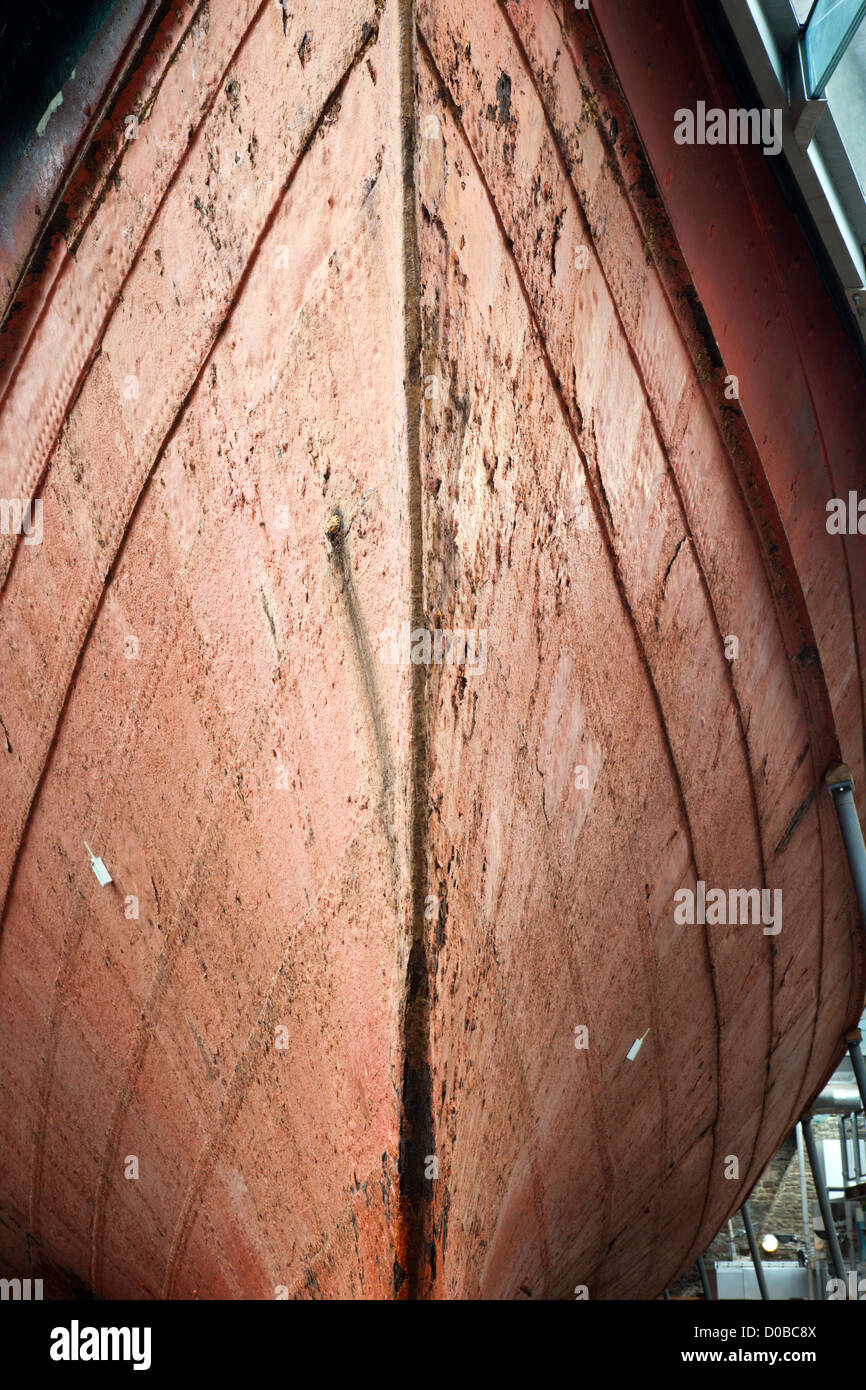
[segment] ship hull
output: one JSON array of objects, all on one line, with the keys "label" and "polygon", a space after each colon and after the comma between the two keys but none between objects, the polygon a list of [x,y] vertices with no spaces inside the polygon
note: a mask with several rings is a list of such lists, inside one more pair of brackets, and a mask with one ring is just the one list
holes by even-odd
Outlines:
[{"label": "ship hull", "polygon": [[[553,2],[331,5],[212,4],[134,35],[123,85],[65,183],[37,259],[9,251],[0,420],[4,496],[40,499],[42,535],[3,536],[0,1008],[12,1025],[0,1045],[2,1264],[63,1294],[123,1298],[628,1298],[656,1296],[712,1240],[834,1066],[864,994],[863,936],[823,771],[842,756],[862,770],[862,695],[855,658],[859,613],[834,549],[789,523],[787,487],[813,478],[806,443],[780,467],[730,386],[739,369],[707,327],[713,275],[686,259],[652,157],[614,70],[617,28]],[[725,895],[725,920],[707,920],[712,891]]]}]

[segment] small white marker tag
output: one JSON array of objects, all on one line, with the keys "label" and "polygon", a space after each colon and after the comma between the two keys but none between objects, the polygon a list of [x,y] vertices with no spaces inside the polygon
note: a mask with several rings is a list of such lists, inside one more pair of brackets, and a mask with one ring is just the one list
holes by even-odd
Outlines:
[{"label": "small white marker tag", "polygon": [[85,848],[87,849],[91,859],[91,866],[100,886],[105,886],[109,884],[113,881],[101,857],[96,857],[85,841]]},{"label": "small white marker tag", "polygon": [[92,860],[92,867],[100,886],[105,886],[111,883],[112,879],[105,865],[101,858],[96,858]]},{"label": "small white marker tag", "polygon": [[642,1046],[644,1040],[651,1029],[647,1029],[645,1033],[635,1041],[626,1056],[627,1060],[632,1061],[636,1058]]}]

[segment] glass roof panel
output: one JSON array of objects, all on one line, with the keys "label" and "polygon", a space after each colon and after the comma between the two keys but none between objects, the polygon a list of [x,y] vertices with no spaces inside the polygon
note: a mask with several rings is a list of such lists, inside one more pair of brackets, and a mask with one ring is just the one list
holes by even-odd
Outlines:
[{"label": "glass roof panel", "polygon": [[817,0],[807,24],[804,37],[809,93],[812,97],[822,94],[829,78],[832,74],[846,45],[866,14],[866,0]]},{"label": "glass roof panel", "polygon": [[861,25],[827,85],[826,94],[833,117],[860,186],[861,192],[866,193],[866,25]]}]

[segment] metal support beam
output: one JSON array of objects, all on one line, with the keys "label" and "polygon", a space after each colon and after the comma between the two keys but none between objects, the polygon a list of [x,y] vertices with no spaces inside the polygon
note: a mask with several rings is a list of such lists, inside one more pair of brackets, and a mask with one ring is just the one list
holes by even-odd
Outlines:
[{"label": "metal support beam", "polygon": [[794,139],[801,152],[805,153],[814,136],[819,123],[828,106],[828,102],[825,96],[809,97],[808,82],[805,69],[805,58],[802,43],[797,43],[792,47],[789,68],[789,103]]},{"label": "metal support beam", "polygon": [[803,1228],[806,1251],[807,1262],[810,1272],[810,1297],[811,1295],[812,1263],[812,1248],[811,1229],[807,1189],[806,1171],[803,1140],[802,1124],[798,1123],[796,1127],[796,1136]]},{"label": "metal support beam", "polygon": [[861,1048],[861,1033],[858,1027],[846,1034],[845,1040],[847,1044],[863,1108],[866,1111],[866,1065]]},{"label": "metal support beam", "polygon": [[833,799],[863,921],[866,925],[866,849],[853,796],[853,781],[849,768],[844,764],[837,764],[830,767],[825,774],[825,780]]},{"label": "metal support beam", "polygon": [[767,1285],[751,1219],[747,1200],[742,1206],[741,1211],[753,1263],[762,1300],[769,1300],[769,1295]]},{"label": "metal support beam", "polygon": [[[848,1161],[847,1140],[847,1125],[845,1116],[839,1116],[839,1128],[841,1151],[841,1157],[843,1181],[843,1185],[846,1189],[850,1182],[850,1173]],[[856,1123],[854,1129],[856,1140]]]},{"label": "metal support beam", "polygon": [[709,1301],[713,1301],[710,1285],[704,1260],[701,1254],[697,1259],[697,1265],[701,1280],[705,1300]]},{"label": "metal support beam", "polygon": [[813,1177],[826,1234],[826,1241],[831,1257],[831,1261],[836,1277],[844,1280],[847,1275],[834,1223],[831,1206],[822,1168],[819,1161],[814,1137],[812,1133],[810,1116],[801,1121]]}]

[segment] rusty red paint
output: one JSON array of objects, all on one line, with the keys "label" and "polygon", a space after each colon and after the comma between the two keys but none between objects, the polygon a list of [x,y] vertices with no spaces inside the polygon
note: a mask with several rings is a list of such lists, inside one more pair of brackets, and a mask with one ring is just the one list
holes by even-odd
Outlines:
[{"label": "rusty red paint", "polygon": [[[807,546],[824,515],[793,525],[789,485],[811,466],[811,438],[772,442],[754,423],[767,381],[742,386],[743,411],[724,395],[736,348],[709,262],[693,265],[677,202],[654,197],[661,121],[600,17],[625,100],[590,19],[547,3],[373,5],[267,5],[203,6],[189,25],[158,32],[97,135],[90,179],[70,182],[64,214],[70,240],[31,287],[43,305],[8,378],[0,412],[0,495],[44,501],[43,544],[2,537],[2,922],[0,1006],[17,1024],[1,1045],[3,1267],[109,1297],[571,1297],[578,1283],[603,1299],[655,1294],[709,1242],[831,1068],[863,997],[863,944],[823,770],[860,740],[846,634],[836,637],[829,604],[847,593],[837,555]],[[783,890],[784,929],[680,927],[673,893],[697,883]],[[385,637],[408,627],[485,634],[485,669],[390,660]],[[133,141],[117,132],[133,93],[145,116]],[[99,888],[84,840],[114,880]],[[723,1177],[728,1154],[742,1160],[738,1182]]]}]

